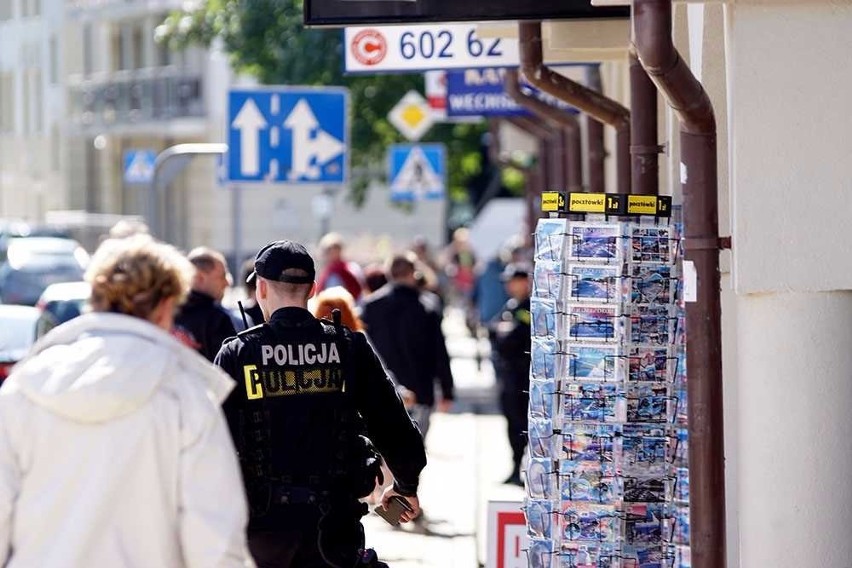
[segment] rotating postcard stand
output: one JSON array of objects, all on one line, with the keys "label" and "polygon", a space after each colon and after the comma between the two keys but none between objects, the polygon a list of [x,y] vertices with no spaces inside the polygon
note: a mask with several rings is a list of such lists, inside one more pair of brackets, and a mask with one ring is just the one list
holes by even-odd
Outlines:
[{"label": "rotating postcard stand", "polygon": [[[552,215],[539,221],[535,234],[535,264],[532,302],[532,353],[530,375],[529,437],[525,511],[530,542],[527,552],[529,566],[544,568],[689,568],[689,488],[686,419],[686,372],[680,273],[680,226],[671,222],[671,201],[668,197],[547,193],[542,197],[543,209]],[[568,214],[584,216],[578,221],[564,218]]]}]

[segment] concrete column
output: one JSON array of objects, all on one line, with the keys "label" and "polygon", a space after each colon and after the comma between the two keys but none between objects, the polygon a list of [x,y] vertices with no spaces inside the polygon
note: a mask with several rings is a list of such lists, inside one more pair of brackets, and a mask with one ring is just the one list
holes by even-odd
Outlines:
[{"label": "concrete column", "polygon": [[849,537],[852,524],[852,413],[849,408],[852,394],[852,291],[839,292],[750,295],[740,297],[738,309],[739,377],[739,446],[740,565],[744,568],[846,567],[852,557],[852,541]]},{"label": "concrete column", "polygon": [[852,481],[852,411],[852,266],[847,235],[852,212],[852,163],[849,159],[850,130],[848,93],[852,90],[852,75],[840,71],[852,50],[852,4],[849,0],[775,3],[744,1],[725,5],[730,178],[733,240],[732,280],[736,291],[737,342],[737,508],[739,516],[739,565],[743,568],[849,567],[852,556]]}]

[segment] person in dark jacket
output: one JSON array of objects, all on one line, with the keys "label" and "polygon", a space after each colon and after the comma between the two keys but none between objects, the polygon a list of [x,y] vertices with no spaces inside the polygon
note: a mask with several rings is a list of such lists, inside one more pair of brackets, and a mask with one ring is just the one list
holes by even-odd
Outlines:
[{"label": "person in dark jacket", "polygon": [[511,264],[506,267],[502,277],[510,298],[489,324],[489,332],[494,355],[492,359],[495,366],[495,372],[500,389],[500,397],[502,409],[507,421],[507,432],[512,451],[513,469],[505,483],[521,485],[520,468],[524,450],[526,445],[524,435],[528,428],[529,381],[531,338],[530,298],[531,294],[531,268],[522,264]]},{"label": "person in dark jacket", "polygon": [[256,299],[256,280],[250,277],[254,270],[254,259],[249,259],[242,265],[242,276],[241,281],[245,283],[244,286],[247,298],[242,303],[243,311],[241,312],[238,307],[233,314],[241,320],[244,312],[246,321],[240,325],[238,331],[242,331],[253,326],[262,324],[265,320],[260,307]]},{"label": "person in dark jacket", "polygon": [[197,247],[186,256],[195,268],[191,291],[187,300],[175,317],[173,334],[186,345],[194,349],[212,362],[225,339],[234,336],[236,332],[231,314],[219,304],[231,281],[224,256],[217,251],[204,247]]},{"label": "person in dark jacket", "polygon": [[240,333],[224,345],[215,360],[239,385],[223,406],[238,452],[251,511],[248,532],[249,547],[259,568],[299,568],[379,566],[372,551],[364,551],[364,535],[360,520],[368,508],[357,500],[371,493],[380,473],[379,451],[393,474],[395,483],[382,496],[385,507],[393,499],[401,499],[409,506],[399,517],[400,522],[412,521],[419,513],[418,478],[427,461],[421,435],[407,414],[394,386],[363,334],[349,330],[339,321],[333,323],[316,319],[307,309],[308,300],[316,290],[314,262],[302,245],[289,241],[278,241],[265,246],[256,257],[253,277],[257,282],[257,298],[267,322]]},{"label": "person in dark jacket", "polygon": [[428,430],[431,413],[436,402],[434,391],[436,381],[440,386],[442,395],[437,405],[439,411],[446,411],[451,407],[454,396],[454,382],[444,336],[441,327],[442,316],[440,303],[434,294],[423,294],[418,288],[415,266],[416,260],[412,255],[397,255],[390,261],[389,272],[390,282],[365,300],[361,315],[372,342],[386,366],[399,384],[415,394],[416,400],[410,411],[425,437]]}]

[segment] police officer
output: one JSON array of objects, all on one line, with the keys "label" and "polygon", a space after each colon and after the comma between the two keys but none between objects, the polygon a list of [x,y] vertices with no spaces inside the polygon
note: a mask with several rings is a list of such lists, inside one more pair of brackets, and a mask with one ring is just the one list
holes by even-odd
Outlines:
[{"label": "police officer", "polygon": [[214,361],[239,383],[224,407],[240,459],[250,507],[249,546],[259,568],[382,566],[371,551],[364,551],[364,532],[359,520],[368,510],[358,499],[371,493],[380,471],[379,450],[396,479],[383,498],[383,507],[400,498],[407,507],[400,515],[400,521],[407,522],[419,515],[418,477],[426,462],[424,444],[379,360],[363,336],[337,323],[315,319],[307,309],[307,302],[316,290],[314,261],[302,245],[287,240],[270,243],[257,253],[251,278],[256,279],[256,296],[267,323],[248,329],[225,343]]},{"label": "police officer", "polygon": [[531,294],[531,269],[523,264],[509,264],[504,271],[502,277],[509,299],[489,324],[489,333],[491,341],[496,376],[501,389],[501,406],[507,421],[509,442],[512,450],[513,468],[505,483],[521,485],[520,468],[525,446],[524,434],[527,430],[529,376],[530,362],[531,334],[530,298]]}]

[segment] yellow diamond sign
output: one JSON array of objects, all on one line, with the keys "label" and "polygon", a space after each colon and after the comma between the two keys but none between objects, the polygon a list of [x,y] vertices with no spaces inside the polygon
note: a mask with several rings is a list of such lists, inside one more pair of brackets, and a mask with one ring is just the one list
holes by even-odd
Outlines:
[{"label": "yellow diamond sign", "polygon": [[417,141],[429,130],[434,123],[434,118],[427,101],[419,92],[412,90],[405,95],[389,113],[388,119],[408,140]]}]

